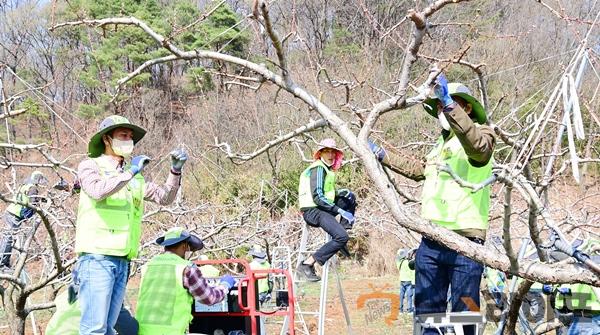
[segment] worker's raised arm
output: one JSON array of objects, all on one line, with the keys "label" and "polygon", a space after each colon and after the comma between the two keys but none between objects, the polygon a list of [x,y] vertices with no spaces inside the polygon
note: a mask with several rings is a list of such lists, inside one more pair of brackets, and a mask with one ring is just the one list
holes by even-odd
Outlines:
[{"label": "worker's raised arm", "polygon": [[369,140],[369,147],[376,157],[383,165],[396,173],[413,180],[419,181],[424,179],[425,160],[416,156],[411,152],[407,150],[398,149],[390,150],[385,150],[384,148],[377,145],[373,142]]},{"label": "worker's raised arm", "polygon": [[160,205],[167,205],[173,202],[175,198],[180,185],[181,175],[177,175],[170,173],[165,184],[160,185],[155,183],[151,182],[146,183],[146,187],[144,193],[144,200],[151,201]]},{"label": "worker's raised arm", "polygon": [[[91,198],[97,201],[102,200],[117,192],[125,186],[133,177],[132,173],[124,172],[107,176],[101,175],[99,167],[93,159],[86,159],[79,164],[77,176],[81,186],[82,191],[86,193]],[[105,160],[110,158],[101,158]],[[118,164],[116,161],[115,166]]]},{"label": "worker's raised arm", "polygon": [[154,202],[160,205],[167,205],[173,202],[175,198],[181,182],[181,178],[182,168],[188,158],[187,153],[182,149],[175,149],[170,153],[171,163],[171,168],[170,173],[165,184],[161,185],[153,183],[147,183],[144,193],[144,199],[150,201]]},{"label": "worker's raised arm", "polygon": [[454,104],[453,109],[443,112],[454,133],[460,142],[466,154],[469,158],[472,164],[476,166],[481,166],[487,164],[491,158],[494,150],[495,142],[495,136],[493,131],[488,125],[477,125],[459,104]]}]

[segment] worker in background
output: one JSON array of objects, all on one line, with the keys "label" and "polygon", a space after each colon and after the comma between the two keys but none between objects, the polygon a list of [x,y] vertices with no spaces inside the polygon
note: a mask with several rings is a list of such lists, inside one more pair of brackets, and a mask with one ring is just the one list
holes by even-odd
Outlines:
[{"label": "worker in background", "polygon": [[[424,101],[424,110],[439,121],[441,133],[433,149],[426,157],[425,161],[414,156],[412,152],[389,152],[372,142],[369,143],[370,149],[382,163],[401,175],[416,180],[424,180],[421,198],[421,217],[439,226],[450,230],[478,244],[484,243],[488,226],[488,215],[490,203],[490,186],[488,185],[475,192],[470,188],[461,186],[449,173],[442,171],[439,167],[448,167],[461,179],[472,184],[480,184],[491,177],[495,142],[494,131],[486,125],[487,118],[485,110],[465,85],[458,83],[448,84],[443,73],[438,76],[433,91],[435,96]],[[415,302],[416,314],[445,313],[447,293],[450,286],[452,312],[469,311],[466,300],[480,307],[479,287],[483,270],[483,265],[430,239],[423,237],[416,254],[416,283]],[[475,326],[465,326],[465,334],[472,335],[475,331]],[[430,328],[423,334],[438,334],[437,330]]]},{"label": "worker in background", "polygon": [[199,268],[192,262],[186,259],[186,254],[194,252],[203,248],[203,243],[198,237],[179,227],[168,229],[165,235],[157,239],[156,243],[164,247],[164,253],[153,257],[143,268],[137,303],[136,318],[139,323],[139,335],[167,334],[172,335],[183,335],[187,330],[192,318],[192,305],[195,299],[204,304],[211,305],[219,302],[226,298],[229,291],[236,283],[231,275],[223,275],[219,286],[211,286],[203,276]]},{"label": "worker in background", "polygon": [[[249,265],[252,270],[266,270],[271,268],[271,266],[267,259],[267,254],[260,245],[253,245],[248,254],[253,258]],[[271,295],[273,284],[271,280],[268,276],[264,275],[257,275],[257,278],[263,278],[257,280],[257,289],[259,296],[259,302],[261,306],[266,302],[271,299]],[[259,317],[260,329],[260,335],[266,335],[265,317]]]},{"label": "worker in background", "polygon": [[[271,268],[271,266],[267,259],[267,254],[260,245],[253,245],[253,247],[249,250],[248,255],[252,256],[252,260],[249,265],[252,270],[267,270]],[[261,305],[265,302],[271,299],[271,289],[272,285],[270,282],[269,278],[263,275],[264,278],[258,280],[258,285],[259,301]]]},{"label": "worker in background", "polygon": [[140,243],[142,218],[144,209],[144,201],[148,200],[163,205],[168,205],[174,200],[180,184],[182,169],[188,155],[181,149],[171,151],[171,169],[165,185],[160,185],[145,181],[141,172],[151,159],[144,155],[135,156],[130,160],[134,147],[144,136],[146,131],[140,127],[132,124],[123,116],[113,115],[103,120],[97,133],[92,136],[88,145],[89,158],[81,162],[78,168],[78,178],[81,188],[76,226],[75,252],[79,255],[77,265],[77,275],[74,281],[79,287],[79,300],[81,311],[80,333],[84,335],[101,334],[114,335],[113,329],[123,303],[130,259],[137,256]]},{"label": "worker in background", "polygon": [[[346,189],[336,191],[336,171],[341,167],[343,158],[343,151],[337,148],[335,140],[330,138],[322,140],[313,156],[314,162],[301,173],[299,184],[299,207],[307,224],[313,227],[320,227],[331,236],[331,240],[322,246],[299,265],[298,271],[304,275],[308,281],[319,281],[320,277],[315,273],[315,262],[322,266],[337,252],[345,249],[349,236],[346,230],[351,228],[354,223],[354,214],[356,203],[354,194]],[[335,219],[338,213],[341,217],[340,222]]]},{"label": "worker in background", "polygon": [[503,309],[503,296],[504,290],[506,286],[506,276],[503,272],[490,267],[485,268],[484,276],[486,280],[487,287],[489,291],[494,299],[496,305],[501,312]]},{"label": "worker in background", "polygon": [[[396,266],[399,271],[400,289],[400,313],[414,313],[413,302],[415,278],[414,261],[414,250],[399,249],[396,258]],[[406,309],[404,309],[404,303],[406,299]]]},{"label": "worker in background", "polygon": [[[210,279],[219,277],[220,273],[220,270],[216,267],[211,264],[205,264],[198,267],[201,271],[204,278]],[[205,254],[202,254],[197,258],[201,261],[206,261],[210,260],[209,256]]]},{"label": "worker in background", "polygon": [[0,269],[9,269],[13,243],[14,240],[13,235],[15,235],[22,222],[30,218],[35,214],[34,210],[26,205],[38,206],[40,199],[40,188],[48,183],[47,178],[39,171],[34,171],[30,176],[18,189],[13,198],[14,203],[10,203],[7,207],[4,216],[5,225],[2,238],[0,242],[0,251],[2,254],[0,260]]},{"label": "worker in background", "polygon": [[[568,330],[568,335],[575,335],[600,334],[600,288],[584,284],[564,284],[555,288],[549,285],[544,285],[543,289],[544,293],[550,293],[556,291],[556,296],[555,305],[556,309],[563,312],[566,310],[571,311],[573,315],[573,320]],[[592,239],[588,239],[579,249],[588,254],[596,264],[600,264],[600,240]]]}]

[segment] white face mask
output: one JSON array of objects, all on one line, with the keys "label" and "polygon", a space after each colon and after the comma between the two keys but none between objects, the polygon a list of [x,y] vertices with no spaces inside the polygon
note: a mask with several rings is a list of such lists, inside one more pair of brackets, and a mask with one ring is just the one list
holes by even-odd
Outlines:
[{"label": "white face mask", "polygon": [[121,156],[125,158],[128,158],[131,154],[134,148],[134,144],[133,140],[128,140],[124,141],[116,139],[112,138],[114,139],[111,139],[111,145],[113,150],[115,154]]},{"label": "white face mask", "polygon": [[449,131],[451,130],[451,128],[444,114],[444,112],[439,112],[438,115],[438,120],[440,124],[440,125],[444,130]]}]

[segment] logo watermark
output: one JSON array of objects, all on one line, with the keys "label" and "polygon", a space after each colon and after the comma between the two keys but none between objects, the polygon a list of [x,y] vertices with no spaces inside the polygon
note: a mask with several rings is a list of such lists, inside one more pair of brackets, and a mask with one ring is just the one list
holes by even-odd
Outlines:
[{"label": "logo watermark", "polygon": [[379,288],[371,284],[368,284],[372,291],[373,292],[362,294],[357,298],[356,308],[361,309],[367,307],[367,311],[365,315],[366,324],[371,324],[384,317],[384,322],[390,327],[397,319],[400,303],[399,295],[396,293],[383,292],[392,287],[389,285],[385,285]]}]

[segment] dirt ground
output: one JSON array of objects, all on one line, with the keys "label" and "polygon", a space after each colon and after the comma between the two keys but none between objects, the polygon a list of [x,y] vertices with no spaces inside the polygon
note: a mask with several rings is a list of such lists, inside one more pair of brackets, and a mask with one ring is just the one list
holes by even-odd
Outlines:
[{"label": "dirt ground", "polygon": [[[347,329],[351,328],[352,334],[371,335],[402,334],[411,335],[413,330],[413,319],[411,314],[399,314],[399,284],[397,275],[369,277],[365,269],[351,263],[344,262],[340,272],[340,276],[344,299],[349,315],[349,326],[346,320],[339,293],[336,274],[332,270],[329,277],[325,325],[325,334],[351,334]],[[302,311],[307,312],[318,312],[319,301],[320,283],[306,283],[299,283],[295,296]],[[30,319],[27,324],[28,328],[26,334],[43,334],[43,330],[51,315],[51,310],[37,311],[34,315],[38,333],[33,333]],[[299,317],[296,317],[296,334],[317,334],[318,318],[312,315],[304,315],[308,333],[302,331],[305,327],[299,322]],[[135,301],[139,284],[139,276],[135,276],[128,284],[126,305],[135,310]],[[281,333],[283,318],[266,317],[267,334],[276,335]],[[493,323],[487,323],[485,335],[493,334],[496,327]],[[0,327],[0,334],[7,334],[9,330]],[[4,318],[0,309],[0,320]]]}]

